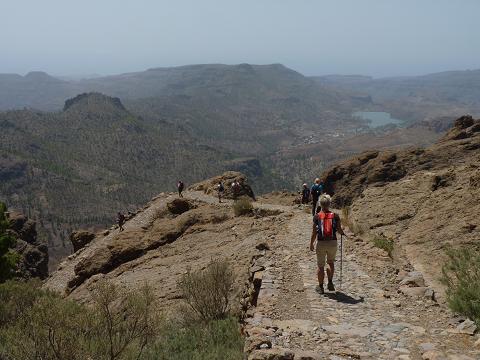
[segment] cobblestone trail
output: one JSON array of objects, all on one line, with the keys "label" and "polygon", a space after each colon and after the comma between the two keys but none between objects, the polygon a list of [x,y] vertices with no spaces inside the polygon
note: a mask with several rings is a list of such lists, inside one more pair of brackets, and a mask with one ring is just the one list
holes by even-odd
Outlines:
[{"label": "cobblestone trail", "polygon": [[323,296],[314,291],[317,284],[315,254],[308,250],[311,227],[311,217],[301,210],[295,210],[284,236],[274,240],[271,249],[262,261],[264,266],[262,283],[256,308],[251,309],[251,317],[247,319],[247,349],[250,353],[249,359],[404,359],[480,359],[479,348],[473,345],[476,338],[470,335],[456,333],[456,329],[452,322],[452,315],[445,306],[425,297],[406,296],[398,291],[390,291],[400,286],[395,280],[388,288],[388,277],[371,270],[375,268],[394,268],[393,261],[366,242],[351,235],[344,243],[345,248],[342,287],[339,281],[339,251],[337,255],[337,267],[334,280],[338,292],[328,292]]}]

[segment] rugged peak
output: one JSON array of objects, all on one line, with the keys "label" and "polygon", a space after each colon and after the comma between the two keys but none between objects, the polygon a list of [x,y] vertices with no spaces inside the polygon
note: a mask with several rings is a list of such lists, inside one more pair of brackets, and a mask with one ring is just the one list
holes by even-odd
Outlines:
[{"label": "rugged peak", "polygon": [[125,111],[127,110],[125,108],[118,97],[111,97],[100,93],[94,92],[90,93],[84,93],[80,94],[73,98],[67,100],[62,111],[66,111],[71,109],[84,108],[88,109],[93,108],[97,109],[108,108]]}]

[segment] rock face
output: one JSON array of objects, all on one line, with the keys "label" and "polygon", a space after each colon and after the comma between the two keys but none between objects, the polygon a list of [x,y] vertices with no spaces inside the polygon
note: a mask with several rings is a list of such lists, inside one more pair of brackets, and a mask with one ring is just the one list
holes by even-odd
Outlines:
[{"label": "rock face", "polygon": [[[334,194],[334,202],[337,207],[350,206],[350,222],[355,224],[357,229],[363,231],[393,239],[395,243],[394,247],[402,250],[415,267],[423,273],[426,281],[436,283],[441,274],[441,267],[445,259],[445,249],[449,244],[455,246],[477,246],[480,238],[480,120],[475,120],[469,116],[464,116],[454,121],[454,127],[441,139],[435,144],[425,149],[390,150],[381,152],[377,151],[367,152],[333,167],[323,174],[323,178],[327,183],[329,192]],[[418,282],[417,286],[425,286],[417,279],[409,279],[407,286],[411,286],[411,281]],[[406,292],[419,291],[406,289]]]},{"label": "rock face", "polygon": [[74,252],[78,251],[79,250],[89,243],[95,238],[95,234],[92,233],[87,231],[74,231],[70,236],[70,240],[72,244]]},{"label": "rock face", "polygon": [[17,276],[24,278],[29,278],[36,277],[44,279],[48,276],[48,247],[46,243],[37,238],[36,226],[35,222],[31,220],[19,213],[9,213],[8,218],[10,225],[9,231],[16,239],[15,251],[21,255],[21,259],[18,265]]}]

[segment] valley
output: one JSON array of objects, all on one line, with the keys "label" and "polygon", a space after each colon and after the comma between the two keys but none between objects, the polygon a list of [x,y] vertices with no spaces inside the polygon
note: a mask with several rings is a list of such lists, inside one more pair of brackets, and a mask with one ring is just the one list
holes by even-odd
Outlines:
[{"label": "valley", "polygon": [[[362,86],[348,78],[309,78],[280,64],[260,65],[241,64],[233,66],[213,64],[151,69],[141,72],[79,80],[60,80],[38,71],[23,77],[16,75],[0,75],[0,120],[0,199],[38,222],[39,237],[49,243],[52,270],[59,260],[70,253],[69,234],[77,228],[96,230],[112,222],[117,211],[131,212],[156,193],[171,190],[179,178],[190,184],[225,170],[241,171],[249,176],[257,194],[279,189],[295,190],[305,181],[309,182],[332,163],[367,149],[429,145],[437,139],[453,119],[433,113],[423,118],[400,117],[406,121],[400,126],[371,127],[368,122],[351,115],[357,112],[389,110],[394,118],[397,113],[388,106],[390,99],[378,96],[377,81],[361,79]],[[475,102],[471,100],[468,105],[451,112],[475,109]],[[369,114],[382,117],[382,112]]]}]

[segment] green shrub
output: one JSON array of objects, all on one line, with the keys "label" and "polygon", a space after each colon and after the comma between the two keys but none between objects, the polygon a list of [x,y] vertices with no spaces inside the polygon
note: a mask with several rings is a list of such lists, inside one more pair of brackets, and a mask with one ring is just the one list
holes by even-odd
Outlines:
[{"label": "green shrub", "polygon": [[[239,360],[243,358],[243,340],[237,320],[228,315],[229,304],[228,293],[233,281],[233,275],[229,265],[223,261],[213,261],[204,271],[192,273],[184,278],[187,291],[199,290],[200,297],[193,297],[189,292],[189,298],[193,306],[204,304],[210,312],[200,313],[210,320],[198,322],[199,317],[187,323],[171,320],[162,322],[152,288],[146,285],[134,292],[122,293],[120,289],[105,281],[98,282],[92,292],[93,306],[86,306],[60,296],[52,292],[41,289],[38,282],[25,283],[10,281],[0,285],[0,360],[78,360],[83,359],[107,360],[199,359],[226,359]],[[200,286],[193,285],[191,281],[198,281]]]},{"label": "green shrub", "polygon": [[478,327],[480,324],[480,252],[470,249],[449,249],[447,252],[448,260],[442,270],[443,274],[442,281],[447,287],[446,293],[449,306],[454,311],[464,315],[475,321]]},{"label": "green shrub", "polygon": [[200,325],[199,323],[182,326],[177,323],[173,323],[164,329],[162,338],[146,354],[145,359],[152,360],[168,360],[172,359],[181,360],[239,360],[243,359],[243,348],[244,344],[237,319],[231,317],[221,320],[216,320]]},{"label": "green shrub", "polygon": [[[59,360],[102,359],[140,359],[143,351],[155,341],[159,333],[159,321],[151,288],[146,285],[135,293],[120,294],[117,288],[110,284],[102,282],[96,286],[93,295],[94,307],[87,307],[42,289],[30,290],[27,285],[9,283],[0,290],[3,298],[9,300],[10,305],[1,311],[4,317],[10,320],[0,326],[0,358],[8,360],[53,359]],[[19,306],[15,309],[15,299],[20,299]],[[27,301],[28,295],[33,295],[32,301]],[[13,318],[13,314],[18,314],[17,318]]]},{"label": "green shrub", "polygon": [[239,199],[235,200],[233,204],[233,208],[235,216],[239,216],[248,215],[252,213],[253,211],[253,207],[252,200],[248,197],[243,196],[245,197],[240,197]]},{"label": "green shrub", "polygon": [[22,282],[9,280],[0,285],[0,328],[7,326],[23,316],[33,305],[39,296],[44,296],[45,292],[40,289],[41,283],[39,280],[31,280],[27,282]]},{"label": "green shrub", "polygon": [[392,257],[392,255],[394,247],[394,241],[382,235],[375,235],[373,239],[373,245],[377,247],[386,251],[387,252],[389,257]]},{"label": "green shrub", "polygon": [[212,260],[204,270],[193,272],[189,270],[187,272],[178,283],[179,288],[186,303],[191,311],[202,320],[206,322],[213,320],[225,319],[229,314],[230,308],[229,296],[234,280],[234,275],[230,264],[225,260]]},{"label": "green shrub", "polygon": [[9,234],[8,234],[7,230],[9,226],[9,223],[5,215],[7,208],[5,204],[0,202],[0,282],[3,282],[13,276],[13,272],[19,259],[18,254],[13,251],[12,248],[15,244],[15,238]]}]

